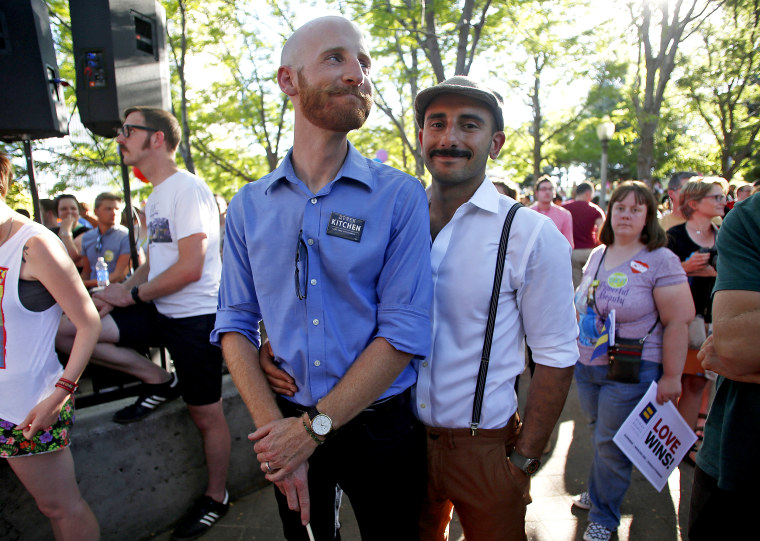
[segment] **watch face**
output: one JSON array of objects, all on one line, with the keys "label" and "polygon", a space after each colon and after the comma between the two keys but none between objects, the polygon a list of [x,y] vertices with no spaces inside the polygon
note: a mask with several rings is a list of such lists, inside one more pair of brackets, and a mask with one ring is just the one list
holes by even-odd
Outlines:
[{"label": "watch face", "polygon": [[325,436],[331,431],[332,427],[332,421],[327,415],[323,414],[319,414],[313,418],[312,423],[312,429],[314,433],[320,436]]},{"label": "watch face", "polygon": [[526,473],[531,474],[533,474],[539,469],[540,465],[540,461],[536,459],[532,459],[530,460],[529,460],[524,469],[525,469]]}]

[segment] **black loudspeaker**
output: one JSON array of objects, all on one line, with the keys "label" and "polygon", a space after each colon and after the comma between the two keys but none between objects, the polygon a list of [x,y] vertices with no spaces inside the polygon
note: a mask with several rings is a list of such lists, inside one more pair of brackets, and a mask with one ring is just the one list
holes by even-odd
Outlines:
[{"label": "black loudspeaker", "polygon": [[61,137],[67,135],[67,117],[46,4],[43,0],[3,0],[0,4],[0,86],[2,94],[0,101],[0,139],[7,141],[40,139],[50,137]]},{"label": "black loudspeaker", "polygon": [[77,99],[80,116],[84,125],[95,134],[107,137],[115,137],[122,121],[121,116],[124,110],[133,106],[148,106],[171,110],[169,68],[167,59],[165,10],[156,0],[69,0],[77,83]]}]

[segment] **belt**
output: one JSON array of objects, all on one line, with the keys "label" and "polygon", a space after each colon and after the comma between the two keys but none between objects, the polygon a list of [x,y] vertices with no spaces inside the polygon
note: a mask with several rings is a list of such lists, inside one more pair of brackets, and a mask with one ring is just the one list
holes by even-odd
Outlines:
[{"label": "belt", "polygon": [[[403,408],[409,408],[411,400],[411,389],[409,388],[400,393],[374,402],[362,411],[357,417],[367,414],[377,413],[382,414],[389,414],[398,411]],[[309,410],[310,407],[292,402],[277,394],[276,399],[278,405],[285,416],[294,417],[298,417]]]},{"label": "belt", "polygon": [[521,428],[521,423],[517,411],[509,420],[505,426],[497,429],[478,429],[477,433],[474,437],[470,428],[453,428],[435,427],[425,426],[429,439],[436,440],[443,437],[443,441],[453,442],[464,441],[471,443],[480,441],[484,443],[494,439],[509,440],[513,435],[518,434]]}]

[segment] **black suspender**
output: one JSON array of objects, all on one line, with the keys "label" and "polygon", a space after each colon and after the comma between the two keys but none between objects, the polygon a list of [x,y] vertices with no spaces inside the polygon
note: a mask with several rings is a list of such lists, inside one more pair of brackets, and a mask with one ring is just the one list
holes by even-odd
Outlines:
[{"label": "black suspender", "polygon": [[473,405],[471,425],[471,435],[476,436],[480,419],[485,387],[496,315],[506,256],[509,235],[514,217],[519,207],[524,206],[516,202],[510,209],[504,222],[498,252],[493,286],[481,360]]}]

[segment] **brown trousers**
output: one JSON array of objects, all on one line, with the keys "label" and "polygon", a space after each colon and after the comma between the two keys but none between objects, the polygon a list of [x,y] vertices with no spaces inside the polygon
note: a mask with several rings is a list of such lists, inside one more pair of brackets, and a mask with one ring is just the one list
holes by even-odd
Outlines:
[{"label": "brown trousers", "polygon": [[507,456],[513,448],[519,432],[519,422],[516,413],[506,426],[500,429],[479,430],[477,436],[472,436],[469,429],[451,429],[427,427],[427,461],[428,478],[426,498],[423,502],[420,524],[420,541],[440,541],[448,539],[448,529],[454,508],[457,512],[467,541],[524,541],[526,502],[507,465]]}]

